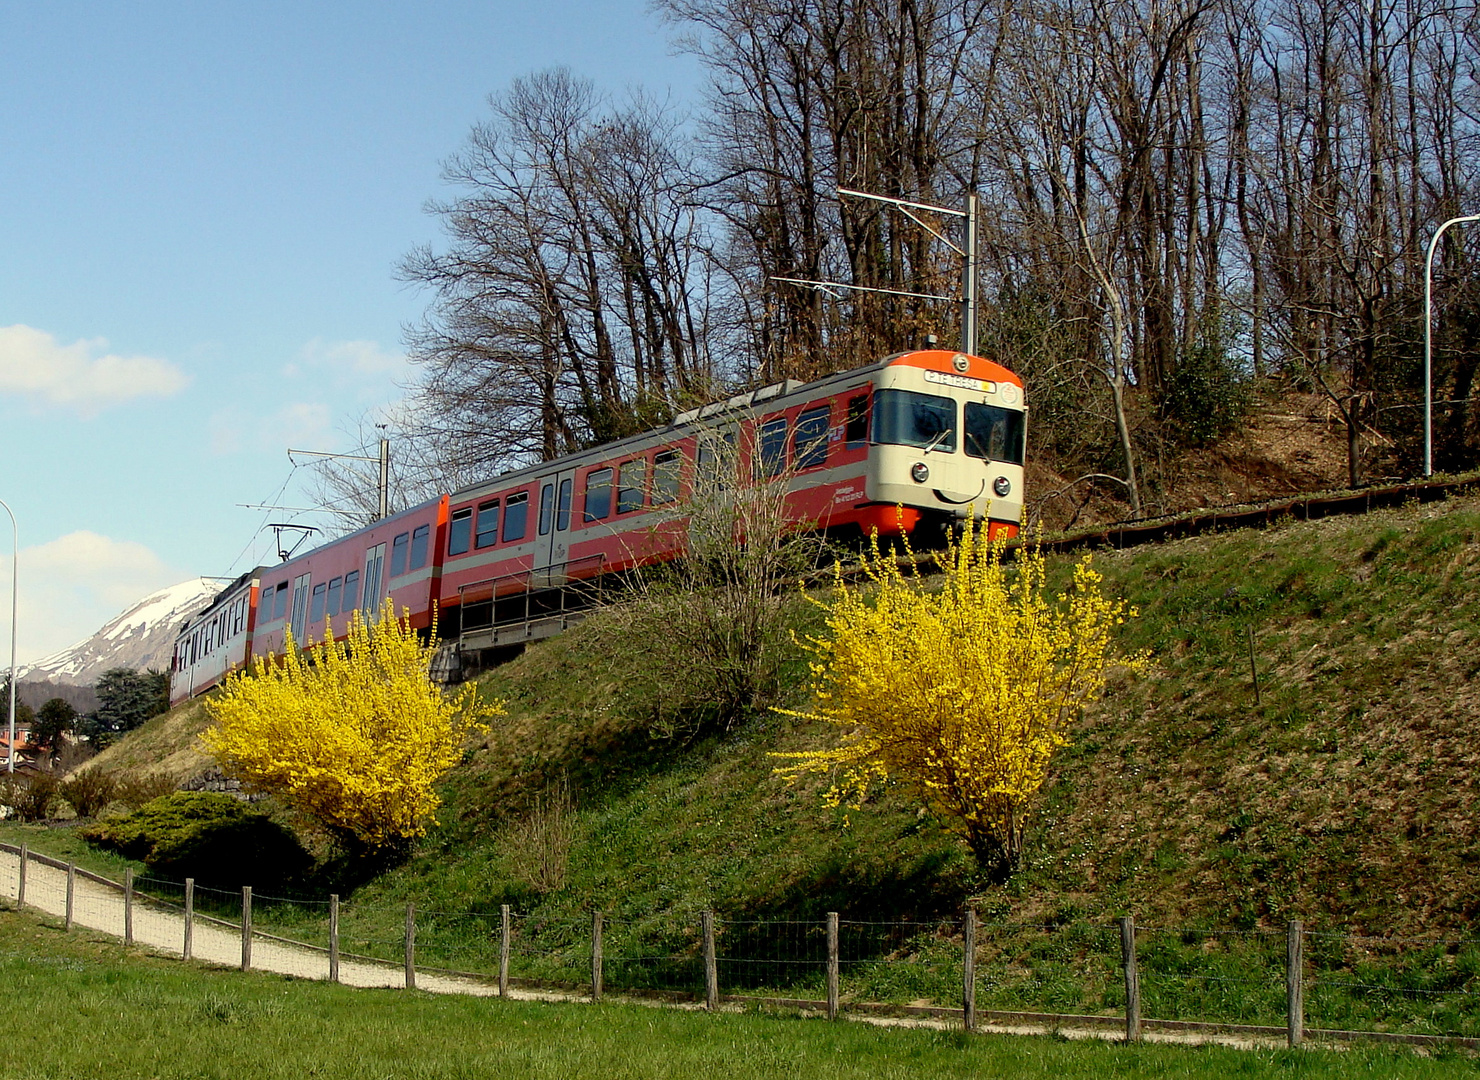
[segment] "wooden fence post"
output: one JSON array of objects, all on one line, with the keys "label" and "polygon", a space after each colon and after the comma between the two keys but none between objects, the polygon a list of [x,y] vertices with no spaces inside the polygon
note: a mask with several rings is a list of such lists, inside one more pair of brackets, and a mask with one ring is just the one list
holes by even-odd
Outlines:
[{"label": "wooden fence post", "polygon": [[1127,1041],[1139,1041],[1141,1037],[1141,1006],[1136,954],[1135,929],[1133,917],[1127,916],[1120,921],[1124,979],[1127,1000],[1125,1025]]},{"label": "wooden fence post", "polygon": [[126,869],[124,877],[124,946],[130,946],[134,945],[133,926],[133,909],[134,877],[132,869]]},{"label": "wooden fence post", "polygon": [[252,914],[252,891],[250,886],[242,886],[241,935],[241,961],[240,966],[242,971],[250,970],[251,962]]},{"label": "wooden fence post", "polygon": [[592,1003],[601,1002],[603,987],[603,920],[602,911],[593,911],[591,951],[591,971]]},{"label": "wooden fence post", "polygon": [[194,887],[195,882],[193,877],[186,877],[184,888],[184,902],[182,959],[187,961],[193,958]]},{"label": "wooden fence post", "polygon": [[829,1020],[837,1019],[839,1012],[839,918],[837,912],[828,912],[826,919],[827,946],[828,952],[826,980],[827,1016]]},{"label": "wooden fence post", "polygon": [[404,985],[406,989],[413,991],[416,987],[416,979],[414,962],[415,948],[415,914],[414,903],[408,903],[406,910],[405,937],[404,972]]},{"label": "wooden fence post", "polygon": [[1296,1047],[1302,1044],[1304,1025],[1303,983],[1303,928],[1300,920],[1291,920],[1288,925],[1287,948],[1287,1040],[1290,1047]]},{"label": "wooden fence post", "polygon": [[711,1012],[717,1011],[719,1006],[719,997],[714,919],[714,912],[706,909],[701,915],[703,938],[703,958],[704,964],[706,1009]]},{"label": "wooden fence post", "polygon": [[501,935],[498,985],[500,998],[508,997],[509,966],[511,942],[511,910],[509,904],[501,904]]},{"label": "wooden fence post", "polygon": [[68,932],[73,928],[74,916],[76,869],[75,863],[69,861],[67,871],[65,910],[65,928]]},{"label": "wooden fence post", "polygon": [[963,933],[963,1015],[964,1029],[969,1033],[976,1030],[976,973],[975,968],[977,916],[975,909],[971,908],[966,911]]},{"label": "wooden fence post", "polygon": [[332,982],[337,984],[340,980],[339,900],[338,894],[331,894],[329,901],[328,953],[329,963],[328,979]]},{"label": "wooden fence post", "polygon": [[26,843],[20,843],[19,848],[19,864],[17,906],[18,911],[24,909],[27,877],[28,849]]}]

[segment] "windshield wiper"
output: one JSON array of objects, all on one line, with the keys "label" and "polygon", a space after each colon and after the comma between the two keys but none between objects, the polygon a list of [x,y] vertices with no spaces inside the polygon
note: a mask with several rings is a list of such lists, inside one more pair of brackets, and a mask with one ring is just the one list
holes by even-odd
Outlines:
[{"label": "windshield wiper", "polygon": [[952,433],[951,429],[947,427],[937,434],[935,438],[927,445],[923,449],[922,454],[928,454],[934,450]]}]

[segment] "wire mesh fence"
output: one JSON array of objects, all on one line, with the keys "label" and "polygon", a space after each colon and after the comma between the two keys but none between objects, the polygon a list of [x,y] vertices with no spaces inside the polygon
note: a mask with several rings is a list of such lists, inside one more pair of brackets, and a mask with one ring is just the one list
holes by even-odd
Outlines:
[{"label": "wire mesh fence", "polygon": [[328,955],[382,967],[382,985],[414,982],[415,971],[473,976],[488,985],[549,989],[584,998],[626,992],[709,1002],[754,1000],[841,1011],[898,1008],[962,1017],[969,997],[982,1018],[1023,1014],[1078,1022],[1144,1018],[1146,1024],[1240,1026],[1272,1035],[1344,1038],[1351,1032],[1469,1040],[1480,1049],[1480,936],[1374,937],[1304,927],[1234,930],[1204,926],[1136,926],[1128,936],[1117,918],[1085,918],[1042,924],[1011,920],[979,921],[974,916],[909,919],[733,917],[705,911],[528,913],[509,910],[451,909],[255,893],[142,874],[117,882],[42,856],[0,844],[0,904],[26,907],[183,956],[192,927],[215,934],[216,962],[233,962],[238,939],[245,965],[252,946],[315,952],[314,978],[335,971]]}]

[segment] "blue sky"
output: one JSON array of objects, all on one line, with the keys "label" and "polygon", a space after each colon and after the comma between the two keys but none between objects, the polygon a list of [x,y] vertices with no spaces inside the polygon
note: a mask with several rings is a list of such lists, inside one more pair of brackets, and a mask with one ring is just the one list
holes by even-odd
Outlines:
[{"label": "blue sky", "polygon": [[[18,653],[21,663],[70,644],[149,591],[197,575],[231,575],[272,557],[262,515],[236,506],[271,500],[302,507],[308,498],[285,456],[288,447],[352,452],[357,418],[396,399],[411,375],[403,357],[402,326],[421,317],[427,297],[395,279],[395,263],[410,247],[439,238],[425,201],[446,195],[438,169],[486,112],[486,98],[522,74],[563,65],[614,94],[637,85],[680,102],[694,100],[701,77],[692,59],[672,54],[666,29],[639,0],[454,3],[24,3],[0,0],[0,495],[15,511],[21,529]],[[9,616],[9,521],[0,514],[0,615]],[[0,667],[9,661],[9,619],[0,616]]]}]

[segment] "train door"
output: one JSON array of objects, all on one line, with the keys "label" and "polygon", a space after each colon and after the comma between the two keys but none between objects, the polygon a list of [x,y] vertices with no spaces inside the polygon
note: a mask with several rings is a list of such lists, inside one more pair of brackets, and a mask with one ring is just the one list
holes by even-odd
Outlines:
[{"label": "train door", "polygon": [[364,571],[361,607],[367,622],[373,621],[377,616],[381,603],[385,598],[382,592],[383,583],[382,578],[386,545],[382,543],[367,550]]},{"label": "train door", "polygon": [[566,578],[566,565],[569,560],[570,531],[575,471],[571,469],[542,479],[539,484],[535,568],[546,570],[545,579],[550,585],[563,584]]},{"label": "train door", "polygon": [[310,579],[311,575],[304,574],[294,580],[290,626],[295,644],[301,648],[305,645],[305,641]]}]

